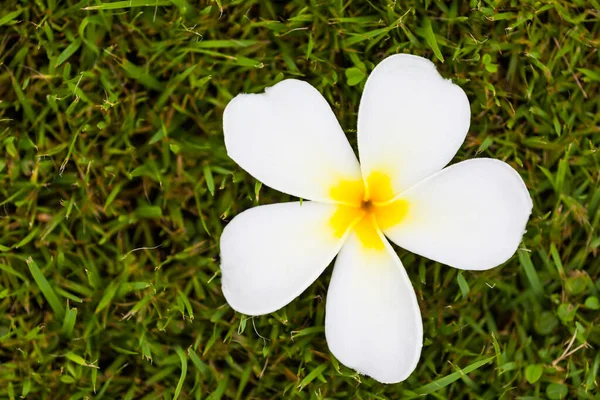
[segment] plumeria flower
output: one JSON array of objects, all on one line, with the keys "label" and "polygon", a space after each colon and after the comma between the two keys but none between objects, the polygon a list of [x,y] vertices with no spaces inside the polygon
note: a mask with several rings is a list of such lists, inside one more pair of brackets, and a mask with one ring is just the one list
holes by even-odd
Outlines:
[{"label": "plumeria flower", "polygon": [[236,216],[226,227],[221,237],[222,290],[231,308],[248,315],[261,315],[273,312],[285,306],[312,284],[337,255],[326,301],[325,334],[330,351],[343,364],[384,383],[404,381],[416,367],[422,349],[423,327],[417,298],[403,265],[388,240],[407,250],[441,263],[464,270],[485,270],[502,264],[514,254],[521,241],[532,207],[530,195],[520,175],[505,162],[484,158],[463,161],[445,168],[462,144],[470,126],[470,104],[462,89],[439,75],[433,63],[421,57],[399,54],[387,58],[376,67],[366,83],[358,115],[358,145],[360,164],[326,100],[308,83],[292,79],[281,81],[261,94],[240,94],[230,102],[224,112],[225,143],[229,156],[251,175],[271,188],[309,201],[258,206]]}]

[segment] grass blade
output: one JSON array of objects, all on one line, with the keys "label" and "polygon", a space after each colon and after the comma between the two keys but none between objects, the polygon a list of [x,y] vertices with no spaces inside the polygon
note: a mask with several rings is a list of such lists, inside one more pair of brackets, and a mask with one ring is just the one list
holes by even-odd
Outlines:
[{"label": "grass blade", "polygon": [[62,333],[66,336],[70,338],[73,337],[74,326],[75,326],[77,315],[77,309],[73,308],[68,308],[65,315],[63,322],[62,329]]},{"label": "grass blade", "polygon": [[479,368],[495,359],[495,356],[493,356],[473,363],[465,368],[459,371],[450,374],[418,388],[413,391],[415,393],[420,395],[432,393],[443,388],[456,381],[467,374],[471,373]]},{"label": "grass blade", "polygon": [[119,281],[115,280],[109,284],[95,311],[96,314],[104,309],[109,306],[117,291],[120,285]]},{"label": "grass blade", "polygon": [[327,364],[321,364],[316,368],[309,373],[301,382],[299,386],[298,387],[300,391],[316,378],[320,376],[325,370],[328,366]]},{"label": "grass blade", "polygon": [[26,117],[32,123],[35,121],[36,115],[30,103],[30,99],[26,97],[21,88],[21,87],[13,75],[11,73],[11,79],[14,91]]},{"label": "grass blade", "polygon": [[74,54],[75,54],[81,45],[81,40],[77,39],[67,46],[63,51],[58,57],[55,67],[57,67],[64,63],[64,62]]},{"label": "grass blade", "polygon": [[434,53],[437,59],[444,63],[444,58],[438,46],[432,26],[430,20],[426,18],[424,21],[423,30],[423,34],[427,43]]},{"label": "grass blade", "polygon": [[173,399],[174,400],[178,399],[179,396],[183,387],[184,382],[187,374],[187,358],[185,352],[180,348],[176,348],[176,352],[179,357],[181,361],[181,374],[177,385],[175,391]]},{"label": "grass blade", "polygon": [[56,319],[63,319],[65,314],[65,310],[63,305],[35,262],[31,256],[26,261],[29,269],[38,287],[54,312]]},{"label": "grass blade", "polygon": [[522,250],[518,250],[518,256],[519,260],[531,285],[532,289],[535,293],[539,297],[543,296],[544,292],[543,288],[540,281],[535,268],[531,260],[529,252]]},{"label": "grass blade", "polygon": [[6,25],[7,24],[15,19],[21,14],[22,10],[22,9],[15,11],[8,14],[0,18],[0,26]]},{"label": "grass blade", "polygon": [[150,6],[161,6],[170,5],[173,3],[169,0],[127,0],[125,1],[109,2],[101,5],[89,6],[82,9],[88,11],[97,10],[109,10],[125,8],[141,7]]},{"label": "grass blade", "polygon": [[208,189],[211,195],[214,196],[215,191],[215,187],[214,178],[211,170],[209,166],[205,165],[203,170],[206,183]]}]

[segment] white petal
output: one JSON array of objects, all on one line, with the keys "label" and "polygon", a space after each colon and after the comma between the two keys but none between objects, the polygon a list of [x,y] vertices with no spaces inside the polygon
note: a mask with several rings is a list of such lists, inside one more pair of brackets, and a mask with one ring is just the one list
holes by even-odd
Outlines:
[{"label": "white petal", "polygon": [[398,257],[385,239],[386,251],[369,251],[364,249],[355,234],[351,234],[337,257],[327,297],[325,326],[327,342],[332,353],[345,365],[384,383],[395,383],[405,380],[415,368],[420,356],[422,345],[422,322],[416,296],[410,281]]},{"label": "white petal", "polygon": [[250,315],[260,315],[272,312],[286,305],[311,285],[333,259],[339,250],[343,239],[335,236],[329,224],[336,206],[305,201],[301,204],[297,202],[276,204],[256,207],[246,211],[235,217],[226,227],[220,239],[221,257],[222,290],[230,306],[240,312]]},{"label": "white petal", "polygon": [[405,192],[400,197],[408,202],[407,216],[397,225],[383,232],[398,245],[410,251],[434,260],[460,269],[481,270],[492,268],[505,262],[515,253],[525,231],[526,224],[532,209],[532,201],[523,180],[514,169],[502,161],[490,159],[472,159],[451,166],[421,182]]},{"label": "white petal", "polygon": [[306,199],[330,202],[330,189],[342,179],[353,180],[361,179],[360,167],[355,155],[329,105],[319,92],[308,83],[292,79],[282,81],[271,87],[266,89],[264,94],[241,94],[234,98],[226,107],[223,118],[225,143],[229,156],[245,170],[266,185],[283,192]]},{"label": "white petal", "polygon": [[398,193],[443,168],[454,156],[464,140],[470,125],[470,105],[467,97],[462,89],[439,75],[433,63],[426,59],[411,55],[399,54],[387,58],[376,67],[368,78],[360,104],[358,119],[358,144],[361,163],[365,179],[372,172],[382,172],[390,176],[394,193]]}]

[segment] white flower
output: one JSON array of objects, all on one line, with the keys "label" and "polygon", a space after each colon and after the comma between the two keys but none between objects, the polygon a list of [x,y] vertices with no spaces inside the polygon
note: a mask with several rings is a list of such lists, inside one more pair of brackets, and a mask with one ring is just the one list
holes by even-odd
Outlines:
[{"label": "white flower", "polygon": [[482,158],[460,162],[444,169],[464,141],[470,122],[470,104],[462,89],[439,75],[433,63],[421,57],[401,54],[389,57],[376,67],[366,83],[358,114],[358,144],[360,164],[327,102],[311,84],[296,80],[285,80],[267,89],[264,94],[240,94],[229,103],[224,114],[225,142],[229,156],[254,177],[272,188],[310,201],[260,206],[241,213],[226,226],[221,238],[222,291],[232,308],[247,315],[261,315],[280,309],[304,291],[323,271],[337,255],[326,302],[325,333],[330,350],[343,364],[384,383],[395,383],[406,379],[416,367],[422,347],[422,321],[414,290],[402,264],[387,239],[407,250],[459,269],[484,270],[502,264],[514,254],[522,238],[533,204],[524,182],[516,171],[503,161]]}]

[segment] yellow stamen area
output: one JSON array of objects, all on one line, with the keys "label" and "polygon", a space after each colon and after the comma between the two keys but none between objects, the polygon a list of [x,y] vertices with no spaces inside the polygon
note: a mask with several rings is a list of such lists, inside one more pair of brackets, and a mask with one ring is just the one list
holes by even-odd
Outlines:
[{"label": "yellow stamen area", "polygon": [[366,184],[361,181],[343,180],[331,188],[330,194],[333,199],[341,203],[329,222],[334,231],[336,237],[341,238],[349,229],[353,229],[359,239],[365,248],[376,250],[382,250],[386,247],[379,232],[402,222],[408,212],[409,206],[408,201],[401,199],[392,201],[394,195],[389,175],[379,172],[373,172],[367,177]]},{"label": "yellow stamen area", "polygon": [[380,172],[375,171],[371,173],[367,179],[367,184],[368,190],[369,200],[375,203],[380,203],[390,201],[394,196],[390,177]]},{"label": "yellow stamen area", "polygon": [[350,206],[360,207],[364,199],[365,195],[365,188],[363,182],[360,180],[352,181],[354,180],[342,180],[335,186],[330,189],[330,195],[332,199]]}]

